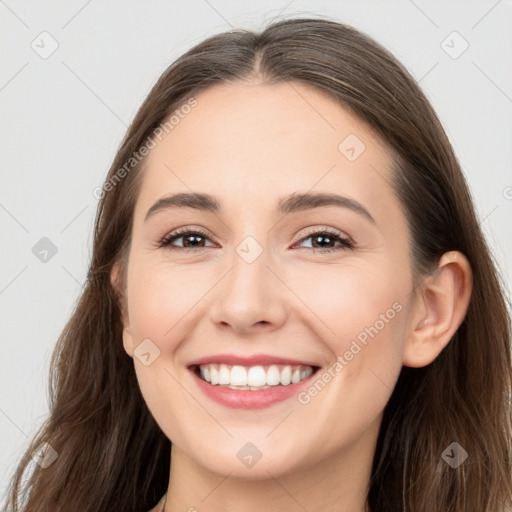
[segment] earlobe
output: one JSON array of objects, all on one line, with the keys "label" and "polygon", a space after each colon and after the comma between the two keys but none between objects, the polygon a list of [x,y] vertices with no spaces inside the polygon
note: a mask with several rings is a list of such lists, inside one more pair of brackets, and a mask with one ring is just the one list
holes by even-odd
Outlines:
[{"label": "earlobe", "polygon": [[450,341],[462,322],[467,311],[472,291],[472,273],[470,265],[466,257],[458,251],[450,251],[442,256],[435,272],[424,280],[418,294],[407,340],[404,347],[403,365],[411,367],[422,367],[432,363]]},{"label": "earlobe", "polygon": [[110,278],[112,286],[116,294],[117,299],[120,311],[123,328],[122,336],[123,340],[123,347],[128,355],[133,358],[133,338],[132,338],[127,306],[124,291],[123,293],[120,277],[120,269],[118,261],[114,265],[111,271]]}]

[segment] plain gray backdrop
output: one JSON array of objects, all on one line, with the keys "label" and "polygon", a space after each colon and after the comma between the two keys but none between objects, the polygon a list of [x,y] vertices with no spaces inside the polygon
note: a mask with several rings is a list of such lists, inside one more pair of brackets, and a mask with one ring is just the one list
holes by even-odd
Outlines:
[{"label": "plain gray backdrop", "polygon": [[80,293],[88,268],[96,203],[92,190],[101,185],[129,123],[156,79],[173,60],[207,36],[233,28],[261,29],[273,18],[304,15],[325,15],[353,25],[376,39],[395,54],[415,76],[435,108],[454,147],[473,194],[481,223],[509,291],[511,282],[512,244],[510,233],[512,206],[512,58],[512,2],[508,0],[434,2],[423,0],[377,1],[265,1],[257,2],[214,0],[172,1],[127,1],[73,0],[69,2],[0,0],[2,62],[0,67],[1,153],[0,222],[4,239],[0,269],[1,340],[0,377],[0,493],[4,493],[9,475],[48,411],[48,366],[53,347]]}]

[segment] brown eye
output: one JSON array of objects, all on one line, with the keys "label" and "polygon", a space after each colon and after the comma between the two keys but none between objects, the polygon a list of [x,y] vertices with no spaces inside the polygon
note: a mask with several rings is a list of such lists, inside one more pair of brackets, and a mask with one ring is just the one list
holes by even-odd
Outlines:
[{"label": "brown eye", "polygon": [[[205,245],[206,240],[209,240],[208,236],[200,230],[194,230],[187,229],[167,235],[160,243],[160,246],[172,249],[191,249],[209,247]],[[173,245],[177,240],[182,240],[181,245]]]},{"label": "brown eye", "polygon": [[310,247],[315,251],[324,252],[328,252],[346,249],[350,249],[354,248],[353,242],[349,239],[342,236],[339,233],[328,230],[322,230],[311,233],[307,236],[301,239],[299,243],[303,242],[310,239],[312,240]]}]

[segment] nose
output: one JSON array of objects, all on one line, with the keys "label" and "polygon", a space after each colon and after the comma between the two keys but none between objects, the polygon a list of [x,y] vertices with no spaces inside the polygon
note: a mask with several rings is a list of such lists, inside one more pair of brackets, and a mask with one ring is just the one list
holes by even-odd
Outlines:
[{"label": "nose", "polygon": [[265,250],[255,261],[249,262],[235,252],[232,267],[217,286],[217,294],[213,297],[210,316],[213,323],[223,329],[230,329],[238,334],[247,334],[278,329],[285,322],[287,313],[286,302],[286,287],[276,276],[275,270],[268,267],[270,263]]}]

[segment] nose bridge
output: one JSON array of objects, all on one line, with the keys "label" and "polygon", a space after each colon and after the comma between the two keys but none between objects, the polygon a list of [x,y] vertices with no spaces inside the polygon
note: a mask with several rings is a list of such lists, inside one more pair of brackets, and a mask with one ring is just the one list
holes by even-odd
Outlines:
[{"label": "nose bridge", "polygon": [[212,320],[217,323],[230,324],[236,331],[243,331],[263,322],[273,324],[278,324],[283,321],[285,308],[282,302],[283,298],[274,274],[267,267],[272,265],[270,256],[271,252],[253,236],[248,235],[234,249],[230,262],[231,269],[222,281],[212,308]]},{"label": "nose bridge", "polygon": [[232,267],[224,292],[227,295],[231,294],[239,300],[238,307],[242,308],[257,308],[259,303],[263,301],[266,294],[272,290],[269,281],[272,276],[267,267],[270,264],[269,253],[268,249],[253,236],[249,235],[244,238],[234,249],[231,261]]},{"label": "nose bridge", "polygon": [[234,288],[245,288],[249,287],[257,289],[263,289],[268,280],[270,273],[267,268],[270,262],[268,249],[261,244],[252,236],[246,236],[235,248],[232,260],[232,267],[233,267],[231,279]]}]

